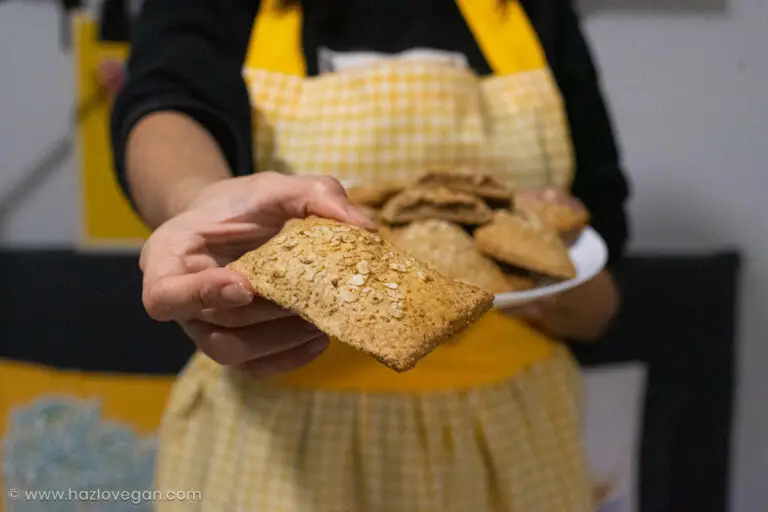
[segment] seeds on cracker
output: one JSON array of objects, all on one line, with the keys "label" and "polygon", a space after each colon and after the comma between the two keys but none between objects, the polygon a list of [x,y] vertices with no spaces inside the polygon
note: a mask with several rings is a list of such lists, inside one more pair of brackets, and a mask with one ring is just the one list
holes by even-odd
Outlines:
[{"label": "seeds on cracker", "polygon": [[[359,228],[324,219],[310,218],[287,222],[280,236],[296,239],[295,250],[287,251],[274,239],[246,254],[229,267],[244,274],[258,294],[296,312],[327,334],[374,357],[396,371],[407,371],[438,345],[476,321],[486,311],[492,307],[493,297],[483,290],[446,278],[374,234]],[[300,259],[308,256],[323,264],[323,278],[307,280],[303,277],[308,270]],[[323,235],[326,229],[336,230],[340,227],[349,228],[350,240],[342,245],[336,245]],[[411,266],[413,271],[396,272],[389,266],[393,264]],[[302,231],[310,232],[308,237],[295,237]],[[285,268],[285,272],[274,272],[277,267]],[[332,276],[338,276],[335,286]]]},{"label": "seeds on cracker", "polygon": [[345,302],[353,302],[359,300],[359,293],[356,287],[351,286],[347,286],[342,288],[341,293],[341,299]]}]

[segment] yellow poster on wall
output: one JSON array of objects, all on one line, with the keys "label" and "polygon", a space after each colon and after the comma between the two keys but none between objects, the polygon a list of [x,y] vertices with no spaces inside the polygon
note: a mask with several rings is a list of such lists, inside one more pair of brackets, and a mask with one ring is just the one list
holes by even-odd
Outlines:
[{"label": "yellow poster on wall", "polygon": [[80,114],[76,128],[76,135],[80,164],[81,196],[81,247],[85,249],[139,248],[150,232],[132,209],[120,190],[115,177],[109,137],[109,114],[112,100],[103,93],[99,75],[99,66],[103,59],[126,59],[129,49],[127,44],[103,42],[98,40],[98,23],[84,15],[74,16],[73,27],[75,50],[76,102]]}]

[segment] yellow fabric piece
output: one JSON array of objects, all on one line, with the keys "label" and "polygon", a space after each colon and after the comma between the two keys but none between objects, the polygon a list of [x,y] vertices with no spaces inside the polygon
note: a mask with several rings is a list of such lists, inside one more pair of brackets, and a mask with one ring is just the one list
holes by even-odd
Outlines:
[{"label": "yellow fabric piece", "polygon": [[74,48],[76,59],[76,105],[85,110],[85,115],[76,122],[76,140],[81,169],[82,224],[79,242],[85,247],[139,247],[149,234],[149,230],[135,213],[122,193],[112,172],[113,162],[108,127],[111,104],[109,98],[101,93],[97,72],[102,59],[126,59],[128,52],[127,44],[103,43],[97,40],[98,28],[97,23],[83,15],[78,15],[73,18]]},{"label": "yellow fabric piece", "polygon": [[7,427],[7,421],[12,410],[17,407],[26,406],[49,395],[71,395],[82,398],[97,398],[102,401],[104,416],[112,420],[125,422],[133,426],[139,433],[148,434],[156,432],[173,382],[175,377],[155,377],[143,375],[128,375],[60,370],[40,365],[3,360],[0,361],[0,438],[4,437]]},{"label": "yellow fabric piece", "polygon": [[457,0],[458,5],[490,67],[496,75],[503,76],[526,71],[541,69],[547,67],[547,61],[536,34],[519,2],[505,2],[502,6],[498,0]]},{"label": "yellow fabric piece", "polygon": [[476,386],[497,383],[518,373],[535,362],[548,358],[552,352],[552,343],[541,334],[517,322],[505,318],[497,311],[493,311],[455,339],[439,347],[412,370],[404,373],[396,373],[382,365],[378,361],[334,340],[327,351],[313,363],[299,370],[276,377],[271,382],[282,387],[347,391],[362,391],[374,393],[417,393],[464,389]]},{"label": "yellow fabric piece", "polygon": [[472,71],[431,61],[409,61],[387,60],[368,67],[305,78],[251,68],[245,71],[253,107],[255,166],[257,170],[275,170],[292,173],[334,176],[345,181],[373,184],[391,180],[410,181],[426,167],[453,167],[484,168],[492,171],[499,177],[520,187],[569,186],[572,175],[573,158],[566,118],[556,85],[547,68],[501,77],[479,78]]},{"label": "yellow fabric piece", "polygon": [[259,68],[264,70],[296,76],[303,76],[307,73],[301,45],[301,33],[302,19],[300,7],[286,9],[280,8],[280,0],[261,0],[260,8],[252,30],[248,51],[245,61],[245,68]]},{"label": "yellow fabric piece", "polygon": [[[566,351],[559,347],[553,357],[527,368],[512,381],[455,392],[414,395],[367,394],[323,391],[299,392],[244,379],[203,358],[195,358],[174,392],[162,431],[158,478],[161,490],[198,489],[203,497],[203,511],[326,512],[352,511],[379,512],[594,512],[578,427],[581,402],[578,372]],[[189,503],[161,502],[157,512],[187,512]]]}]

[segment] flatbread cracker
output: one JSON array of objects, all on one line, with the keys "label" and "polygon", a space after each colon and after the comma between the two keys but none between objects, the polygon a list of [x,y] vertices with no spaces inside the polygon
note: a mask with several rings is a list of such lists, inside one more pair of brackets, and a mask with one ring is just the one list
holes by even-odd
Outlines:
[{"label": "flatbread cracker", "polygon": [[378,185],[364,186],[353,186],[347,189],[347,195],[349,202],[356,205],[365,206],[376,209],[380,209],[389,199],[403,190],[404,186],[394,183],[383,183]]},{"label": "flatbread cracker", "polygon": [[522,191],[515,194],[514,199],[514,210],[536,215],[545,223],[551,226],[563,236],[567,235],[572,238],[581,232],[590,223],[590,214],[579,200],[570,196],[561,197],[554,191]]},{"label": "flatbread cracker", "polygon": [[480,253],[473,238],[461,226],[442,220],[432,219],[413,223],[404,228],[396,230],[392,236],[393,243],[411,255],[425,262],[443,275],[472,285],[494,294],[510,290],[507,278],[493,261]]},{"label": "flatbread cracker", "polygon": [[567,248],[556,231],[543,223],[534,215],[521,213],[513,214],[506,211],[496,211],[491,223],[477,229],[474,234],[477,245],[481,252],[501,262],[550,277],[562,280],[576,278],[576,270],[570,258]]},{"label": "flatbread cracker", "polygon": [[404,191],[395,196],[386,203],[380,214],[381,219],[392,225],[405,224],[419,220],[440,219],[465,225],[482,225],[490,221],[492,217],[492,210],[477,196],[463,192],[454,191],[444,187],[415,187]]},{"label": "flatbread cracker", "polygon": [[279,235],[232,263],[230,267],[246,276],[256,292],[283,307],[293,310],[327,334],[374,357],[390,368],[400,372],[413,368],[418,361],[440,344],[478,320],[482,314],[492,307],[493,297],[483,290],[446,278],[423,263],[382,239],[379,235],[331,220],[309,218],[288,222]]},{"label": "flatbread cracker", "polygon": [[474,172],[431,170],[417,179],[416,186],[432,186],[445,187],[456,191],[465,192],[477,195],[484,199],[492,207],[508,207],[513,196],[513,191],[488,173]]}]

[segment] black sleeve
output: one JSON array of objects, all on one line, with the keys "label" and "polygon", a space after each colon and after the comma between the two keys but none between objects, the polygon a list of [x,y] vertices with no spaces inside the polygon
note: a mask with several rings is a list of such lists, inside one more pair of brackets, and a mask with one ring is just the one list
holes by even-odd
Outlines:
[{"label": "black sleeve", "polygon": [[552,12],[555,24],[551,33],[549,53],[550,64],[564,99],[575,152],[575,177],[571,192],[582,201],[591,213],[593,227],[606,241],[609,251],[609,265],[615,267],[623,258],[629,235],[626,205],[629,194],[629,184],[621,168],[617,145],[610,118],[601,92],[598,73],[580,26],[579,19],[569,0],[552,0]]},{"label": "black sleeve", "polygon": [[247,91],[242,75],[242,68],[253,23],[259,4],[258,0],[187,0],[181,4],[174,0],[146,0],[141,14],[132,30],[131,54],[128,62],[126,81],[114,104],[110,125],[115,167],[121,186],[130,199],[130,194],[125,177],[125,153],[127,139],[134,125],[144,116],[157,111],[170,110],[185,113],[205,127],[218,142],[234,174],[241,175],[252,172],[251,115]]}]

